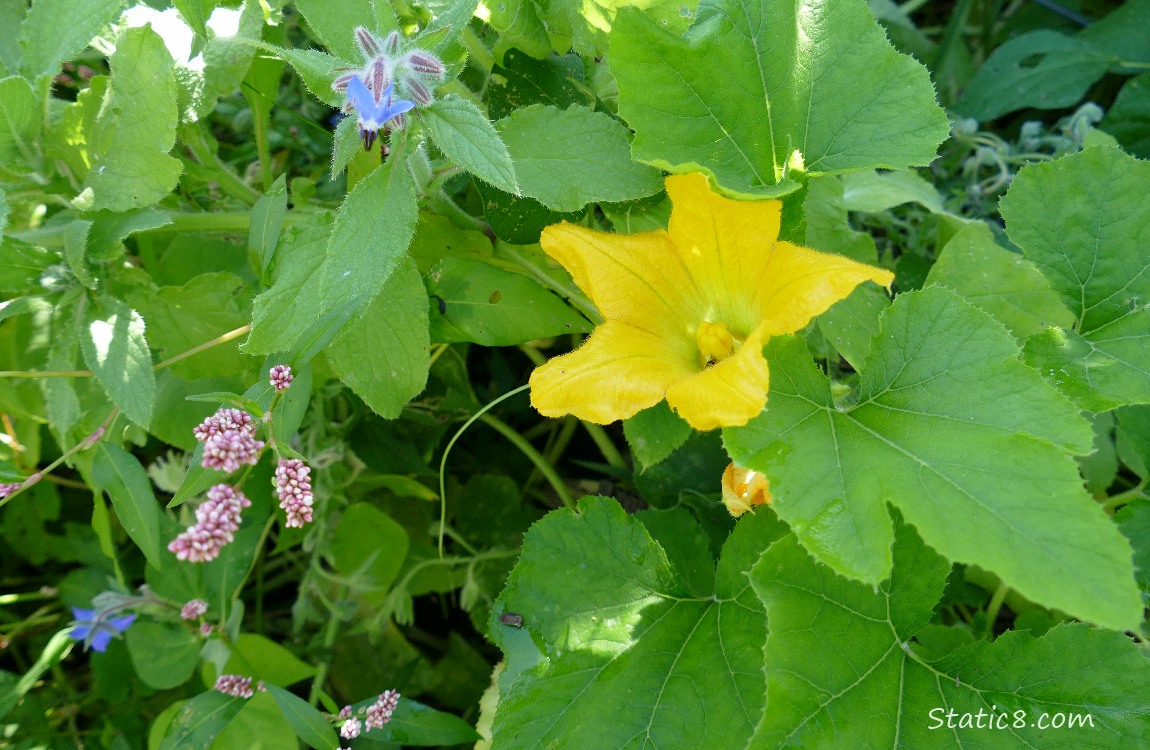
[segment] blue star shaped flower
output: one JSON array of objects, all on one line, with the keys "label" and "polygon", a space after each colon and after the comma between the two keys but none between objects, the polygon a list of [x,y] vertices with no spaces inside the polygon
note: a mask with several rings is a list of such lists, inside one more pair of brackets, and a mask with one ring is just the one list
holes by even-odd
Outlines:
[{"label": "blue star shaped flower", "polygon": [[122,615],[118,617],[109,617],[107,612],[102,612],[98,614],[96,610],[73,607],[74,623],[69,635],[74,640],[84,642],[86,648],[90,648],[98,652],[104,652],[108,646],[113,636],[118,636],[124,632],[136,618],[135,614]]},{"label": "blue star shaped flower", "polygon": [[346,93],[351,104],[358,113],[358,125],[365,149],[370,151],[379,131],[391,119],[407,112],[415,107],[415,102],[404,100],[392,100],[395,82],[389,82],[385,89],[377,96],[358,76],[353,76],[348,83]]}]

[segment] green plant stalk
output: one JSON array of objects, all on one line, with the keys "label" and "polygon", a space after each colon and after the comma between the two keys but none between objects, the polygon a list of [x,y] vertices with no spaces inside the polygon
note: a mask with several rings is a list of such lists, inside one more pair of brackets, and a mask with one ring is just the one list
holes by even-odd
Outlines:
[{"label": "green plant stalk", "polygon": [[550,484],[564,506],[570,509],[575,509],[575,503],[563,481],[554,468],[540,453],[517,432],[507,424],[488,414],[482,414],[480,420],[485,424],[493,428],[506,438],[530,460]]},{"label": "green plant stalk", "polygon": [[986,629],[985,634],[988,639],[992,639],[994,632],[994,624],[1007,594],[1011,588],[1004,582],[1000,582],[989,603],[986,610]]},{"label": "green plant stalk", "polygon": [[626,469],[626,462],[602,426],[583,420],[579,420],[592,439],[608,464],[613,468]]}]

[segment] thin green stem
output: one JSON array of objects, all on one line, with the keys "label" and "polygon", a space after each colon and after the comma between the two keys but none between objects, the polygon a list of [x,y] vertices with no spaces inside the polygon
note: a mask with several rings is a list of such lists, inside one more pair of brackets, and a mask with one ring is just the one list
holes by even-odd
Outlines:
[{"label": "thin green stem", "polygon": [[1146,493],[1147,479],[1142,479],[1138,484],[1131,488],[1124,491],[1108,497],[1101,503],[1103,508],[1108,511],[1112,511],[1117,508],[1128,503],[1133,500],[1146,497]]},{"label": "thin green stem", "polygon": [[443,559],[444,549],[443,543],[446,525],[446,508],[445,469],[448,456],[455,444],[462,435],[474,422],[478,420],[489,410],[498,404],[528,389],[530,384],[526,384],[506,393],[487,404],[465,422],[453,436],[448,443],[441,458],[439,470],[440,520],[438,539],[438,547],[439,557]]},{"label": "thin green stem", "polygon": [[310,687],[308,701],[312,706],[316,706],[330,670],[331,658],[330,654],[336,642],[343,620],[333,612],[324,631],[323,642],[323,650],[325,657],[317,666],[315,675]]},{"label": "thin green stem", "polygon": [[626,462],[602,426],[583,420],[579,420],[586,430],[609,465],[614,468],[627,470]]},{"label": "thin green stem", "polygon": [[[152,371],[158,371],[197,354],[248,333],[252,329],[249,324],[221,335],[211,340],[154,365]],[[93,373],[89,370],[72,370],[68,371],[0,371],[0,378],[13,378],[17,377],[32,378],[77,377],[92,377]]]},{"label": "thin green stem", "polygon": [[995,591],[986,609],[986,628],[985,632],[988,639],[993,638],[994,632],[994,625],[997,619],[1001,607],[1010,588],[1005,582],[1001,582]]},{"label": "thin green stem", "polygon": [[221,160],[215,148],[211,146],[200,124],[194,124],[182,129],[180,135],[183,144],[200,164],[213,169],[213,174],[220,188],[224,192],[249,206],[253,205],[261,197],[261,193],[248,185]]},{"label": "thin green stem", "polygon": [[550,484],[564,506],[571,509],[575,508],[575,503],[563,481],[554,468],[538,451],[517,432],[507,424],[488,414],[484,414],[480,418],[483,423],[494,429],[506,438],[530,460]]}]

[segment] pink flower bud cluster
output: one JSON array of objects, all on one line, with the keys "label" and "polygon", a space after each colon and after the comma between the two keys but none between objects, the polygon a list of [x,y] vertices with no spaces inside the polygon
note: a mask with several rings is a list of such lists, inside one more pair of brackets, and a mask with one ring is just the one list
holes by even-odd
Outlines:
[{"label": "pink flower bud cluster", "polygon": [[[214,687],[218,691],[235,697],[250,698],[253,696],[255,691],[252,686],[252,678],[235,675],[223,674],[218,677]],[[266,690],[262,683],[257,684],[256,688],[262,691]]]},{"label": "pink flower bud cluster", "polygon": [[347,719],[340,729],[340,736],[345,739],[356,739],[360,734],[363,727],[362,723],[358,718],[352,717]]},{"label": "pink flower bud cluster", "polygon": [[290,366],[286,365],[277,365],[271,368],[269,375],[270,382],[277,393],[281,393],[287,389],[294,379]]},{"label": "pink flower bud cluster", "polygon": [[204,615],[208,609],[208,603],[201,599],[192,599],[185,603],[181,609],[181,618],[186,621],[190,621],[198,619]]},{"label": "pink flower bud cluster", "polygon": [[21,488],[22,484],[23,483],[18,482],[14,483],[0,483],[0,499],[6,498]]},{"label": "pink flower bud cluster", "polygon": [[376,701],[365,709],[360,709],[358,713],[366,718],[362,721],[353,714],[353,709],[350,705],[342,707],[337,719],[344,721],[339,734],[345,739],[353,739],[359,736],[362,731],[369,731],[374,728],[381,728],[390,721],[401,697],[396,690],[386,690],[378,696]]},{"label": "pink flower bud cluster", "polygon": [[390,721],[397,706],[400,694],[393,690],[388,690],[379,695],[375,703],[368,707],[366,713],[365,727],[368,731],[376,727],[381,728]]},{"label": "pink flower bud cluster", "polygon": [[255,465],[259,454],[265,443],[254,438],[256,426],[251,415],[241,410],[233,408],[222,408],[192,430],[197,440],[203,443],[202,467],[231,472],[237,470],[241,464]]},{"label": "pink flower bud cluster", "polygon": [[286,526],[300,528],[314,519],[312,509],[314,498],[311,490],[310,473],[311,469],[298,459],[285,459],[281,458],[275,471],[273,482],[280,501],[279,505],[285,512],[287,517]]},{"label": "pink flower bud cluster", "polygon": [[225,484],[218,484],[207,491],[208,499],[194,511],[198,522],[180,534],[168,545],[168,549],[176,555],[179,560],[191,562],[206,562],[217,558],[223,546],[234,540],[234,534],[239,528],[243,509],[251,506],[250,500],[241,492]]}]

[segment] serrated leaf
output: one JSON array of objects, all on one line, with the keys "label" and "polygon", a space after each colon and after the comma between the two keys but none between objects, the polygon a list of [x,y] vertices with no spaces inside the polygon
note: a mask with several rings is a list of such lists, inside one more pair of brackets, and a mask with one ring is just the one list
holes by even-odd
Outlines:
[{"label": "serrated leaf", "polygon": [[260,268],[266,274],[279,241],[281,230],[286,213],[288,200],[285,174],[281,174],[266,193],[254,204],[251,210],[248,247],[256,251],[260,261]]},{"label": "serrated leaf", "polygon": [[690,437],[692,430],[689,424],[672,411],[664,400],[654,406],[641,411],[630,418],[623,420],[624,434],[634,456],[640,465],[645,469],[666,459]]},{"label": "serrated leaf", "polygon": [[[317,38],[336,55],[349,60],[358,60],[362,54],[355,40],[354,27],[363,25],[376,32],[373,21],[375,17],[372,0],[343,0],[335,3],[324,0],[296,0],[296,6]],[[391,29],[382,29],[384,34]]]},{"label": "serrated leaf", "polygon": [[340,742],[335,730],[327,718],[317,709],[299,697],[275,685],[267,684],[265,688],[275,701],[281,712],[301,740],[316,750],[329,750],[339,746]]},{"label": "serrated leaf", "polygon": [[128,419],[146,428],[151,421],[155,398],[155,381],[150,350],[144,335],[145,325],[143,318],[120,300],[106,297],[88,308],[85,331],[80,340],[84,360],[112,401]]},{"label": "serrated leaf", "polygon": [[349,63],[334,56],[318,50],[310,49],[290,49],[264,43],[257,43],[257,46],[272,55],[289,63],[303,82],[310,93],[318,99],[332,107],[340,107],[345,99],[343,94],[332,89],[331,84],[336,76],[336,70],[342,67],[354,67]]},{"label": "serrated leaf", "polygon": [[346,169],[362,148],[362,139],[359,133],[356,117],[343,117],[337,125],[333,135],[333,147],[331,173],[333,181]]},{"label": "serrated leaf", "polygon": [[1007,584],[1034,601],[1116,629],[1129,629],[1141,620],[1141,605],[1135,590],[1128,545],[1096,503],[1085,492],[1071,453],[1089,452],[1093,433],[1076,408],[1018,357],[1018,350],[1006,329],[947,290],[936,287],[899,296],[882,318],[881,333],[862,372],[855,406],[835,404],[827,379],[814,367],[801,341],[773,339],[770,343],[771,388],[766,412],[745,427],[725,430],[726,447],[737,464],[767,473],[776,511],[790,525],[803,545],[820,561],[842,574],[875,585],[890,573],[893,534],[886,503],[892,503],[934,549],[953,561],[976,564],[999,575]]},{"label": "serrated leaf", "polygon": [[306,311],[313,319],[347,301],[365,305],[378,294],[405,256],[413,236],[417,217],[415,188],[408,170],[393,160],[379,167],[356,185],[346,197],[335,218],[319,280],[321,309]]},{"label": "serrated leaf", "polygon": [[170,193],[176,185],[183,168],[181,162],[167,153],[174,147],[177,115],[173,61],[162,40],[150,27],[126,29],[119,38],[116,51],[110,59],[112,74],[108,90],[88,140],[91,163],[82,190],[72,203],[83,210],[125,211],[154,204]]},{"label": "serrated leaf", "polygon": [[1126,155],[1114,148],[1097,147],[1048,163],[1024,168],[999,206],[1010,237],[1048,280],[1077,320],[1072,330],[1053,329],[1026,343],[1026,360],[1049,376],[1079,405],[1091,411],[1104,411],[1119,405],[1150,402],[1150,365],[1145,354],[1150,348],[1150,206],[1138,197],[1150,191],[1150,164]]},{"label": "serrated leaf", "polygon": [[520,192],[515,167],[505,145],[496,129],[475,104],[454,94],[450,94],[421,110],[422,116],[435,143],[449,159],[468,170],[476,177],[499,189],[515,194]]},{"label": "serrated leaf", "polygon": [[57,73],[61,62],[71,59],[83,51],[104,26],[113,21],[124,4],[124,0],[37,0],[32,6],[21,27],[20,43],[23,59],[22,69],[29,79]]},{"label": "serrated leaf", "polygon": [[[524,630],[494,626],[493,635],[510,659],[500,682],[500,701],[495,718],[493,750],[562,746],[573,750],[648,746],[672,748],[742,748],[763,711],[762,646],[765,635],[763,608],[751,592],[744,572],[784,529],[766,512],[741,521],[723,549],[711,595],[694,598],[662,549],[636,519],[627,516],[614,499],[592,497],[581,500],[577,511],[554,511],[527,531],[522,554],[495,609],[523,614]],[[541,650],[537,657],[513,644],[525,630]],[[701,536],[680,534],[678,539],[703,544]]]},{"label": "serrated leaf", "polygon": [[252,314],[252,331],[243,346],[243,350],[256,354],[267,354],[291,349],[300,335],[315,322],[315,313],[323,305],[319,287],[319,271],[323,263],[332,225],[330,216],[322,215],[314,218],[304,226],[288,228],[278,246],[272,267],[273,285],[254,299]]},{"label": "serrated leaf", "polygon": [[34,140],[38,137],[42,120],[35,94],[29,84],[24,78],[13,76],[0,80],[0,163],[9,169],[35,154]]},{"label": "serrated leaf", "polygon": [[[767,608],[771,630],[766,642],[767,711],[749,748],[822,747],[968,748],[973,747],[1033,748],[1050,746],[1052,729],[1035,727],[1042,714],[1089,714],[1093,725],[1056,732],[1074,747],[1117,748],[1139,745],[1146,733],[1150,687],[1150,666],[1127,636],[1092,629],[1082,624],[1060,625],[1038,640],[1023,632],[1008,632],[993,643],[978,642],[934,659],[913,641],[922,632],[943,589],[949,566],[907,527],[899,525],[892,578],[876,587],[844,580],[811,559],[791,536],[770,547],[751,572],[751,584]],[[987,715],[1005,716],[1005,724],[986,728]],[[974,725],[980,710],[983,723]],[[949,728],[947,711],[954,711]]]},{"label": "serrated leaf", "polygon": [[[541,104],[517,110],[495,125],[513,159],[522,194],[534,198],[554,211],[575,211],[592,202],[618,202],[650,196],[663,190],[662,175],[657,169],[631,161],[629,130],[608,115],[574,105],[565,110]],[[557,180],[560,170],[563,177]]]},{"label": "serrated leaf", "polygon": [[1027,33],[1006,42],[997,48],[980,68],[953,106],[961,115],[985,121],[1025,107],[1052,109],[1071,106],[1079,102],[1090,86],[1106,72],[1111,63],[1110,57],[1091,44],[1047,29]]},{"label": "serrated leaf", "polygon": [[1007,327],[1015,337],[1021,340],[1041,332],[1050,326],[1068,327],[1073,324],[1074,318],[1042,274],[1021,256],[998,246],[987,226],[981,223],[967,226],[947,242],[927,277],[927,284],[938,284],[954,290],[977,307],[993,316]]},{"label": "serrated leaf", "polygon": [[123,528],[143,553],[151,565],[158,570],[163,568],[160,515],[159,507],[146,472],[137,459],[117,445],[104,441],[96,443],[93,465],[93,476],[96,482],[109,497]]},{"label": "serrated leaf", "polygon": [[165,226],[172,223],[171,215],[151,207],[138,210],[123,212],[104,211],[88,212],[83,216],[93,222],[88,241],[87,255],[90,259],[98,262],[112,260],[122,256],[125,251],[123,240],[135,233]]},{"label": "serrated leaf", "polygon": [[[708,170],[726,190],[753,195],[780,195],[798,187],[784,174],[794,151],[800,151],[807,173],[822,174],[880,167],[901,168],[930,163],[949,130],[946,117],[934,102],[934,92],[925,68],[894,50],[862,0],[844,0],[832,6],[813,0],[761,3],[748,0],[703,0],[695,22],[683,38],[665,32],[657,23],[635,10],[621,9],[611,33],[612,69],[619,83],[619,113],[636,132],[632,150],[637,159],[676,173]],[[728,83],[736,75],[740,85]]]},{"label": "serrated leaf", "polygon": [[429,312],[431,340],[436,343],[469,341],[488,346],[510,346],[537,339],[569,333],[588,333],[591,329],[589,322],[553,294],[528,277],[474,259],[448,256],[435,265],[427,275],[427,292],[432,297]]},{"label": "serrated leaf", "polygon": [[426,383],[429,365],[428,312],[426,291],[412,260],[405,258],[359,318],[345,327],[325,349],[334,373],[378,414],[388,419],[397,417],[406,403],[422,391]]}]

